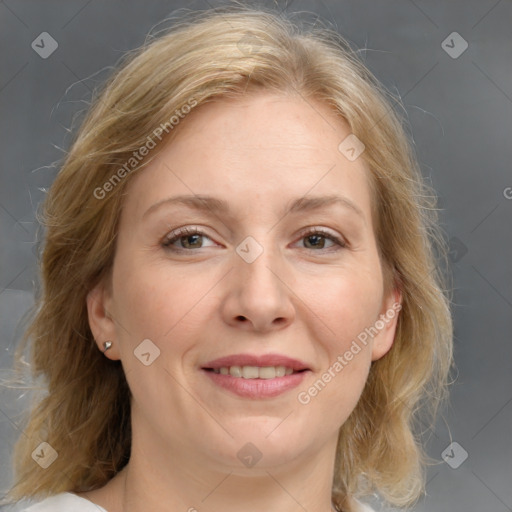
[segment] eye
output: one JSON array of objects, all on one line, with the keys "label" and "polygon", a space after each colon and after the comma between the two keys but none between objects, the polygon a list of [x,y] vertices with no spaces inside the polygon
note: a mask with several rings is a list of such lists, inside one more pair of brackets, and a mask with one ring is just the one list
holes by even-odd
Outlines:
[{"label": "eye", "polygon": [[162,246],[170,250],[184,250],[199,249],[205,247],[204,240],[211,240],[206,234],[196,228],[188,228],[182,228],[173,232],[166,236],[162,243]]},{"label": "eye", "polygon": [[[327,249],[335,247],[343,248],[347,247],[347,243],[343,240],[335,235],[323,229],[319,228],[315,228],[303,234],[301,240],[304,241],[305,248],[314,250],[321,249]],[[326,243],[330,244],[326,248]]]},{"label": "eye", "polygon": [[[185,227],[172,232],[163,239],[162,245],[165,249],[173,251],[185,251],[202,248],[216,245],[204,232],[197,228]],[[336,250],[347,247],[347,243],[339,237],[321,228],[313,228],[303,234],[300,240],[304,242],[304,248],[310,250],[323,250],[332,249]],[[206,239],[212,243],[205,245]]]}]

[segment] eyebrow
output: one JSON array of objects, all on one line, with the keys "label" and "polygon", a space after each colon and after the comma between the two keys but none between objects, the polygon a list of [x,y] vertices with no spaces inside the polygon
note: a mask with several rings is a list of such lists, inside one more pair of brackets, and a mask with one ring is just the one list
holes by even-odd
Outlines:
[{"label": "eyebrow", "polygon": [[[148,208],[141,218],[144,219],[164,205],[170,206],[175,205],[179,205],[200,211],[227,215],[231,212],[227,201],[210,196],[204,195],[181,195],[162,199]],[[364,220],[364,215],[361,209],[349,199],[347,197],[336,195],[330,195],[326,196],[321,196],[303,197],[290,201],[284,208],[280,216],[283,217],[289,214],[322,209],[336,205],[344,207],[354,212]]]}]

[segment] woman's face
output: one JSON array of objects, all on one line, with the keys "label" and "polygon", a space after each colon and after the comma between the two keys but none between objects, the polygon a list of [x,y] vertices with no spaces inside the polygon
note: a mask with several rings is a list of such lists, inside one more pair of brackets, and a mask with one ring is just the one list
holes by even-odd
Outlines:
[{"label": "woman's face", "polygon": [[373,226],[368,171],[362,158],[348,159],[338,146],[350,133],[349,127],[320,102],[260,92],[240,100],[220,100],[197,108],[181,121],[175,138],[148,167],[137,174],[128,187],[120,222],[111,291],[98,288],[88,296],[89,320],[99,347],[105,339],[115,342],[105,357],[121,360],[132,394],[133,441],[154,459],[201,457],[203,467],[227,467],[240,472],[256,462],[261,469],[319,454],[327,445],[332,453],[339,428],[354,409],[364,387],[372,360],[382,357],[392,346],[397,314],[389,315],[397,295],[384,296],[382,271]]}]

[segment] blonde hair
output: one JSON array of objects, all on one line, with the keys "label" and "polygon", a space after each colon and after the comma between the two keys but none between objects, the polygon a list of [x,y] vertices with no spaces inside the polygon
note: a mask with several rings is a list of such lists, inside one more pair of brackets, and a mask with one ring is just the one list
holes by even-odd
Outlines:
[{"label": "blonde hair", "polygon": [[[401,103],[378,83],[346,41],[331,28],[308,28],[270,11],[237,5],[193,13],[124,58],[118,70],[93,99],[93,103],[46,198],[41,222],[47,230],[41,260],[41,284],[28,326],[15,355],[19,370],[23,348],[31,340],[32,378],[44,376],[46,395],[33,401],[23,431],[14,448],[15,483],[7,495],[8,503],[24,498],[41,498],[61,492],[83,492],[102,487],[128,463],[131,448],[130,393],[120,361],[111,361],[98,350],[87,322],[86,295],[94,286],[111,275],[118,223],[124,191],[134,173],[125,166],[159,128],[165,126],[166,144],[180,128],[168,119],[193,100],[195,110],[212,99],[235,98],[261,89],[316,99],[329,106],[365,145],[364,158],[370,171],[375,210],[376,234],[384,268],[386,289],[397,285],[403,296],[394,345],[384,357],[373,363],[360,402],[340,430],[333,486],[333,502],[344,510],[351,510],[351,498],[376,493],[395,506],[412,505],[424,491],[424,466],[430,462],[416,436],[420,421],[433,427],[440,402],[447,396],[448,375],[452,362],[452,325],[448,299],[438,258],[446,258],[446,248],[438,223],[433,191],[424,183],[401,119],[393,107]],[[42,440],[48,442],[59,455],[46,470],[32,460],[32,453]],[[165,145],[161,142],[132,168],[137,172],[144,168]]]}]

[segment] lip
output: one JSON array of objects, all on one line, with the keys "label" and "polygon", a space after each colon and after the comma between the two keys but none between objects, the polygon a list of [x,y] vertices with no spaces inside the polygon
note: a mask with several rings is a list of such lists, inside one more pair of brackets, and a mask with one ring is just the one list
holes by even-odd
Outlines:
[{"label": "lip", "polygon": [[236,377],[229,375],[217,374],[212,371],[200,370],[216,385],[244,398],[257,399],[272,398],[282,394],[300,385],[310,371],[303,371],[299,373],[294,373],[287,376],[270,379],[247,379]]},{"label": "lip", "polygon": [[241,366],[257,366],[261,367],[268,366],[284,366],[293,369],[294,371],[309,370],[311,369],[307,364],[302,361],[279,354],[254,355],[248,354],[237,354],[219,358],[208,362],[200,367],[203,369],[218,369],[222,367]]},{"label": "lip", "polygon": [[[297,359],[278,354],[257,355],[245,354],[238,354],[215,359],[201,366],[201,371],[216,385],[244,398],[257,399],[272,398],[282,394],[300,385],[305,378],[311,371],[307,364]],[[232,366],[284,366],[293,369],[296,373],[271,379],[246,379],[215,373],[209,370]]]}]

